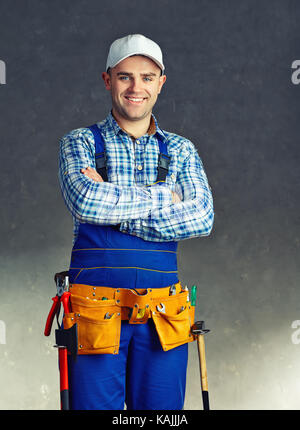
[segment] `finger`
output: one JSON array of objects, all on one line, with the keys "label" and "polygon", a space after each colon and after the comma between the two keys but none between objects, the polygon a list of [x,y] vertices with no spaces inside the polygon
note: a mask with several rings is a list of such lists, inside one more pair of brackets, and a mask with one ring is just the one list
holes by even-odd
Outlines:
[{"label": "finger", "polygon": [[101,176],[102,175],[100,175],[96,172],[91,172],[87,171],[85,174],[85,176],[89,177],[91,179],[97,182],[103,182],[103,180]]}]

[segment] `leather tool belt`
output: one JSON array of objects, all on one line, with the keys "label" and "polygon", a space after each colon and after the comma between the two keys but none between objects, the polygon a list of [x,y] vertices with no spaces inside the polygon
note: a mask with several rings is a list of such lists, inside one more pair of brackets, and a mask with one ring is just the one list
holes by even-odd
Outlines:
[{"label": "leather tool belt", "polygon": [[89,285],[77,284],[69,285],[71,312],[64,315],[63,323],[65,329],[71,328],[76,322],[78,330],[78,354],[118,354],[120,341],[121,321],[128,320],[130,324],[146,324],[149,318],[153,319],[162,347],[166,351],[182,344],[193,341],[194,337],[191,333],[191,327],[194,322],[194,315],[195,307],[190,305],[188,287],[182,288],[180,282],[171,286],[152,289],[130,289],[103,287],[94,287]]}]

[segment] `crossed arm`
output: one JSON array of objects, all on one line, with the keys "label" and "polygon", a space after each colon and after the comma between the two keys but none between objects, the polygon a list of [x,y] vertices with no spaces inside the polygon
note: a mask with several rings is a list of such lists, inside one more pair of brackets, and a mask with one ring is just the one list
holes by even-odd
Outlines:
[{"label": "crossed arm", "polygon": [[120,186],[103,181],[100,175],[96,172],[93,151],[93,145],[80,134],[68,135],[61,140],[59,166],[59,178],[64,200],[71,213],[79,222],[106,225],[120,224],[120,231],[138,236],[145,240],[156,241],[177,241],[199,236],[206,236],[210,234],[213,224],[214,214],[212,196],[201,161],[196,150],[192,151],[184,163],[177,178],[176,185],[181,189],[181,197],[166,185],[155,185],[147,187],[133,186]]},{"label": "crossed arm", "polygon": [[[153,209],[147,218],[139,218],[121,223],[120,230],[127,233],[132,234],[151,241],[177,241],[200,236],[205,236],[209,235],[212,229],[214,217],[213,202],[211,191],[203,167],[202,163],[196,151],[195,151],[186,163],[184,168],[179,176],[179,182],[182,192],[182,196],[179,196],[176,192],[172,191],[172,204],[161,208]],[[89,167],[81,170],[82,174],[97,182],[104,182],[95,169]]]},{"label": "crossed arm", "polygon": [[[93,168],[89,166],[85,168],[80,169],[82,174],[96,182],[104,182],[103,179],[99,173]],[[181,201],[181,199],[179,195],[174,191],[170,190],[171,191],[172,199],[172,203],[177,203]]]},{"label": "crossed arm", "polygon": [[66,204],[71,213],[79,222],[103,225],[110,225],[119,224],[126,221],[142,218],[147,218],[153,210],[171,205],[175,198],[168,187],[156,185],[150,187],[130,186],[120,186],[112,183],[104,182],[95,170],[95,148],[91,141],[87,140],[80,131],[76,131],[67,135],[62,138],[60,143],[59,166],[59,180],[63,197]]}]

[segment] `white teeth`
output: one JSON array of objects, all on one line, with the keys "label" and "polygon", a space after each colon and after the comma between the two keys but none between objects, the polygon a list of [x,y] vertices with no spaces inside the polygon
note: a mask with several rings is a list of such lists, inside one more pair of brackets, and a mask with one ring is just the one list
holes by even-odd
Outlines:
[{"label": "white teeth", "polygon": [[130,100],[136,102],[142,101],[144,99],[142,98],[134,98],[126,97]]}]

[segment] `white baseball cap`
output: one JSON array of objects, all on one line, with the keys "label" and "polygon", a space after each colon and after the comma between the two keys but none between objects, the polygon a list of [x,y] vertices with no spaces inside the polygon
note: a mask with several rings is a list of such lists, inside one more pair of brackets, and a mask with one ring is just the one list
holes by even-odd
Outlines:
[{"label": "white baseball cap", "polygon": [[162,71],[163,74],[165,68],[163,63],[162,52],[158,44],[146,37],[140,34],[134,34],[121,38],[117,39],[111,44],[108,55],[106,66],[106,71],[110,68],[114,67],[123,60],[133,55],[142,55],[147,57],[154,61]]}]

